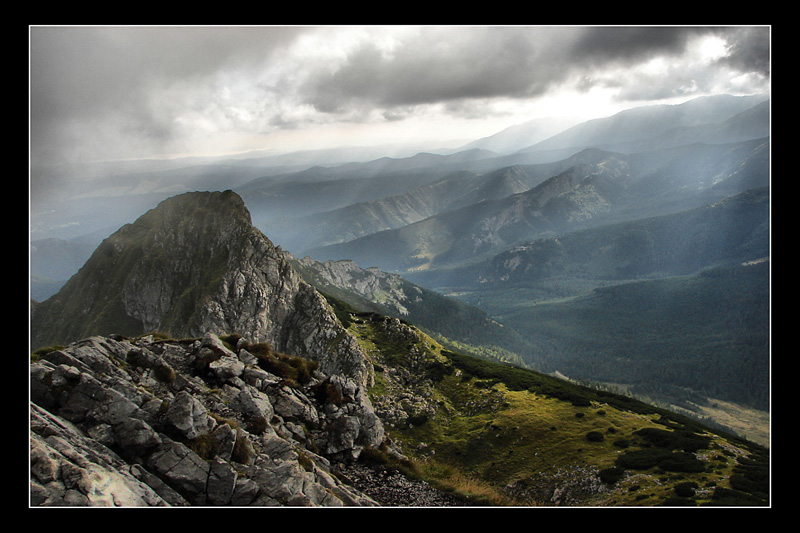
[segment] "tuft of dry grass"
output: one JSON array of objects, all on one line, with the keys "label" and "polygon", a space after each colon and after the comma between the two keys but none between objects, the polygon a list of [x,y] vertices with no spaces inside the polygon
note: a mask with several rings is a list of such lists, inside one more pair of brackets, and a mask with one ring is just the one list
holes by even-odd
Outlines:
[{"label": "tuft of dry grass", "polygon": [[464,473],[458,469],[449,467],[440,463],[430,462],[418,467],[425,473],[424,477],[438,488],[471,502],[476,506],[511,506],[530,505],[530,502],[520,502],[503,493],[496,487],[476,477]]}]

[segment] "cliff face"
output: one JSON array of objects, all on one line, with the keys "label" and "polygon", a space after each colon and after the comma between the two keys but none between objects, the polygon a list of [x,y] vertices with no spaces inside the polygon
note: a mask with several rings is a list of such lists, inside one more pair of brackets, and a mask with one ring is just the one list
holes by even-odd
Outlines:
[{"label": "cliff face", "polygon": [[372,379],[371,371],[358,344],[343,328],[323,297],[297,275],[285,259],[282,251],[251,224],[250,215],[239,196],[230,191],[207,193],[187,193],[166,200],[131,224],[124,226],[101,244],[86,264],[55,296],[35,307],[31,320],[31,348],[74,341],[90,335],[119,334],[129,336],[158,331],[177,337],[198,337],[208,333],[220,335],[235,332],[255,342],[267,342],[276,350],[317,359],[323,372],[345,375],[367,385]]},{"label": "cliff face", "polygon": [[225,339],[209,334],[193,341],[161,341],[149,336],[133,339],[92,337],[48,353],[31,364],[30,448],[31,452],[30,498],[33,506],[218,506],[222,505],[371,506],[377,502],[333,476],[332,464],[357,458],[364,448],[377,448],[384,443],[385,434],[362,385],[349,378],[322,374],[309,360],[284,358],[284,365],[275,362],[280,355],[240,338]]}]

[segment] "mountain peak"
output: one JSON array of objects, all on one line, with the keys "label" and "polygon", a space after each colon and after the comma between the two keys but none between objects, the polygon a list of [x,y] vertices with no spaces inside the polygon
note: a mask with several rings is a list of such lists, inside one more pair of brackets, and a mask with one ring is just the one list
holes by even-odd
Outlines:
[{"label": "mountain peak", "polygon": [[251,224],[250,214],[240,197],[232,191],[219,192],[192,192],[170,198],[105,239],[78,273],[71,278],[57,294],[37,306],[31,316],[31,347],[70,342],[92,335],[111,335],[135,336],[158,331],[177,337],[198,337],[210,332],[216,334],[238,333],[256,342],[267,342],[275,349],[320,360],[322,371],[335,369],[366,384],[372,377],[357,342],[349,336],[324,298],[295,272],[281,250]]},{"label": "mountain peak", "polygon": [[242,199],[237,193],[228,190],[221,192],[217,191],[209,192],[188,192],[165,199],[155,208],[142,215],[136,222],[142,230],[160,227],[162,231],[173,233],[189,233],[193,230],[185,224],[196,226],[194,233],[211,235],[204,230],[213,229],[218,230],[238,228],[249,231],[252,226],[251,216]]}]

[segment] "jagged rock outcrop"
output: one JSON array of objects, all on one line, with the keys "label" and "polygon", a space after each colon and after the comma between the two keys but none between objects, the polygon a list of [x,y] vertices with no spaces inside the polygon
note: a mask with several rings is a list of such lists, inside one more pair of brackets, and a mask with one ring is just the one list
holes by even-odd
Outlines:
[{"label": "jagged rock outcrop", "polygon": [[240,338],[222,340],[214,334],[191,340],[158,340],[150,336],[130,339],[91,337],[43,355],[30,366],[31,505],[40,506],[221,506],[282,505],[313,506],[376,505],[375,501],[336,477],[331,463],[353,459],[366,447],[375,449],[385,443],[383,428],[360,382],[341,375],[328,376],[311,366],[301,383],[263,368],[274,354]]},{"label": "jagged rock outcrop", "polygon": [[165,332],[174,337],[197,337],[209,333],[221,335],[236,332],[255,342],[269,342],[275,350],[317,359],[323,372],[350,377],[363,384],[369,384],[374,377],[358,343],[342,326],[323,297],[296,274],[280,249],[252,225],[250,215],[241,198],[231,191],[188,193],[169,198],[131,224],[122,227],[102,243],[83,267],[56,295],[36,306],[31,315],[31,348],[71,342],[90,336],[118,334],[132,336],[153,332]]},{"label": "jagged rock outcrop", "polygon": [[375,505],[374,501],[336,479],[329,463],[357,460],[363,449],[384,445],[385,431],[365,392],[375,379],[372,367],[358,341],[344,327],[324,297],[295,273],[285,253],[251,225],[250,214],[237,194],[229,191],[188,193],[171,198],[107,238],[77,274],[56,295],[31,309],[31,348],[42,355],[31,364],[31,501],[36,505]]},{"label": "jagged rock outcrop", "polygon": [[318,262],[309,257],[305,257],[296,261],[301,272],[317,280],[316,286],[340,288],[356,294],[372,302],[377,302],[383,307],[397,315],[405,316],[409,314],[408,307],[410,303],[423,300],[423,295],[427,295],[423,289],[406,281],[396,274],[383,272],[376,268],[361,269],[355,262],[348,260]]}]

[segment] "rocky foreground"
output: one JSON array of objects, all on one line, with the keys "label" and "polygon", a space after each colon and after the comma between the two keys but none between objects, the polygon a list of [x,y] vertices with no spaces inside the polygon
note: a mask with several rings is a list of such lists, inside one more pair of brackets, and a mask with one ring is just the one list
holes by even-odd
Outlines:
[{"label": "rocky foreground", "polygon": [[[211,334],[189,341],[161,341],[149,336],[136,339],[93,337],[43,355],[31,364],[30,448],[31,452],[31,505],[136,506],[377,506],[381,502],[355,487],[332,466],[352,464],[365,448],[386,450],[384,429],[362,387],[350,378],[322,375],[311,362],[264,351],[264,345],[252,345],[239,338],[234,346]],[[408,498],[398,497],[395,505],[410,505]],[[367,476],[351,474],[363,483]]]}]

